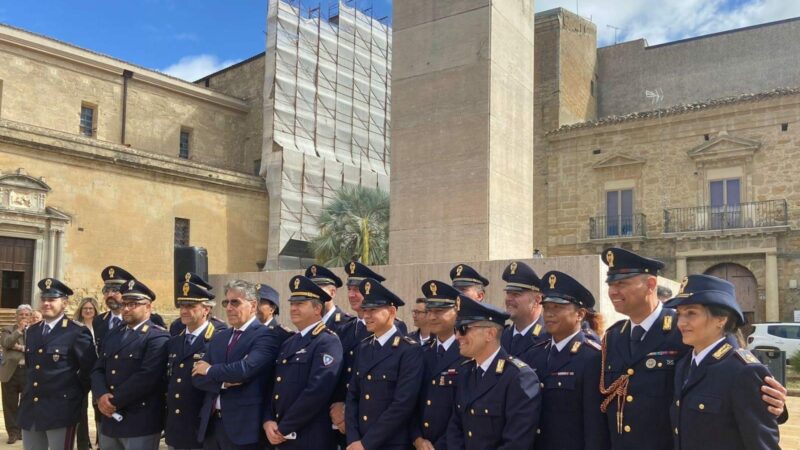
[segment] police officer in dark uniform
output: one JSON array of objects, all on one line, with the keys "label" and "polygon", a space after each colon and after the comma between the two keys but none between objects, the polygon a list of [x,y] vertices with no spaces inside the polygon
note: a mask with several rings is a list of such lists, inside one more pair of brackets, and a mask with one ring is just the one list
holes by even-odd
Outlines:
[{"label": "police officer in dark uniform", "polygon": [[677,363],[674,388],[675,396],[671,409],[674,449],[683,450],[780,449],[777,418],[766,410],[762,402],[760,389],[765,377],[771,376],[768,369],[746,349],[741,348],[737,336],[738,330],[746,321],[736,300],[734,284],[709,275],[690,275],[685,281],[678,296],[666,303],[666,307],[678,307],[677,327],[682,331],[683,342],[694,348]]},{"label": "police officer in dark uniform", "polygon": [[315,449],[327,450],[335,448],[335,441],[331,431],[331,423],[327,408],[319,406],[329,404],[335,388],[342,362],[342,348],[338,337],[333,331],[327,328],[322,320],[323,304],[332,300],[328,293],[308,278],[297,275],[290,281],[289,286],[292,294],[289,300],[292,320],[299,331],[283,343],[278,355],[272,393],[268,398],[268,404],[265,410],[264,429],[271,444],[281,449]]},{"label": "police officer in dark uniform", "polygon": [[532,268],[523,262],[515,261],[506,266],[501,278],[507,283],[505,289],[506,294],[505,301],[506,310],[509,314],[512,323],[506,327],[503,333],[501,342],[503,347],[510,355],[518,357],[532,348],[535,344],[546,341],[550,338],[545,329],[541,313],[542,309],[541,302],[540,279]]},{"label": "police officer in dark uniform", "polygon": [[610,444],[605,416],[598,408],[603,399],[598,389],[600,374],[600,346],[583,333],[581,325],[586,311],[595,305],[595,299],[589,290],[567,274],[553,270],[542,277],[543,313],[546,329],[551,336],[550,340],[536,345],[525,360],[530,361],[538,376],[542,392],[542,411],[535,444],[536,450],[602,450],[610,448]]},{"label": "police officer in dark uniform", "polygon": [[202,444],[197,439],[200,412],[206,393],[194,387],[191,382],[193,362],[202,358],[207,350],[209,341],[222,330],[207,318],[214,305],[214,295],[210,293],[210,288],[193,283],[190,276],[179,287],[180,296],[176,298],[175,305],[180,311],[179,319],[183,328],[178,335],[171,337],[168,346],[167,374],[168,378],[166,404],[167,415],[165,426],[165,439],[170,449],[202,449]]},{"label": "police officer in dark uniform", "polygon": [[337,293],[337,289],[343,286],[341,278],[328,268],[317,264],[312,264],[305,270],[305,276],[310,279],[324,290],[331,297],[331,301],[324,303],[325,309],[323,316],[323,321],[328,329],[332,330],[338,334],[339,329],[351,321],[354,320],[355,316],[348,314],[336,305],[334,301]]},{"label": "police officer in dark uniform", "polygon": [[360,282],[359,290],[364,299],[360,305],[369,331],[373,334],[358,345],[355,372],[350,380],[345,410],[348,450],[408,449],[411,421],[422,379],[422,358],[421,349],[417,343],[399,331],[394,323],[398,307],[405,305],[402,300],[376,280],[368,278]]},{"label": "police officer in dark uniform", "polygon": [[164,403],[169,334],[164,329],[154,325],[149,319],[156,294],[139,280],[130,280],[121,286],[122,313],[125,324],[108,336],[92,373],[92,391],[102,415],[100,445],[103,450],[155,450],[158,446],[163,425]]},{"label": "police officer in dark uniform", "polygon": [[98,315],[93,321],[93,329],[98,353],[102,352],[102,346],[107,334],[113,330],[118,328],[124,324],[120,307],[121,299],[120,289],[123,284],[134,278],[129,272],[117,266],[108,266],[100,273],[104,283],[102,292],[104,297],[105,304],[108,309],[105,313]]},{"label": "police officer in dark uniform", "polygon": [[450,274],[451,281],[453,286],[466,296],[480,302],[484,301],[485,295],[485,289],[490,283],[488,279],[483,276],[476,270],[470,266],[465,264],[458,264],[451,269]]},{"label": "police officer in dark uniform", "polygon": [[[198,274],[191,272],[187,272],[184,276],[183,282],[190,282],[200,287],[209,291],[213,290],[213,287]],[[170,336],[175,336],[184,332],[186,325],[182,322],[181,317],[178,317],[170,324],[169,329]],[[216,330],[221,330],[227,328],[227,324],[213,316],[213,312],[209,312],[207,319],[213,325]]]},{"label": "police officer in dark uniform", "polygon": [[258,301],[256,313],[256,317],[259,322],[266,326],[274,328],[280,326],[277,317],[280,313],[279,306],[279,292],[267,284],[263,283],[256,283],[255,287],[257,291],[259,300]]},{"label": "police officer in dark uniform", "polygon": [[508,314],[487,303],[479,303],[462,295],[456,302],[457,318],[456,324],[461,355],[470,359],[459,367],[456,388],[455,409],[447,429],[447,448],[471,450],[500,449],[532,449],[534,444],[541,406],[541,395],[538,380],[533,370],[522,361],[509,355],[500,345],[500,336]]},{"label": "police officer in dark uniform", "polygon": [[65,317],[68,296],[74,294],[70,288],[55,278],[47,278],[38,282],[43,320],[29,327],[26,333],[25,352],[25,362],[28,368],[25,385],[18,414],[17,422],[22,430],[23,447],[30,450],[71,449],[82,400],[88,391],[90,373],[96,359],[96,355],[91,334],[86,327]]},{"label": "police officer in dark uniform", "polygon": [[417,450],[446,449],[446,432],[455,403],[455,392],[458,371],[465,359],[460,353],[459,347],[455,334],[455,326],[457,314],[455,307],[459,297],[463,295],[455,288],[441,281],[431,280],[422,285],[421,289],[425,298],[429,318],[428,323],[434,336],[431,343],[423,347],[423,380],[411,432],[411,440]]}]

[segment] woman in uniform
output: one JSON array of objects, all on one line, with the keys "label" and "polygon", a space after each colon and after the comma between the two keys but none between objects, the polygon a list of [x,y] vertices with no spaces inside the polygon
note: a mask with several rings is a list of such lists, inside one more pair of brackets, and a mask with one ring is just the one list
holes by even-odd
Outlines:
[{"label": "woman in uniform", "polygon": [[683,342],[694,349],[677,362],[674,388],[675,398],[670,410],[675,450],[698,450],[779,449],[779,433],[776,417],[763,407],[761,388],[765,377],[771,376],[766,367],[746,349],[742,348],[738,328],[746,322],[736,299],[734,285],[724,280],[706,275],[692,275],[685,278],[678,296],[664,305],[677,308],[678,314],[677,324],[682,334]]}]

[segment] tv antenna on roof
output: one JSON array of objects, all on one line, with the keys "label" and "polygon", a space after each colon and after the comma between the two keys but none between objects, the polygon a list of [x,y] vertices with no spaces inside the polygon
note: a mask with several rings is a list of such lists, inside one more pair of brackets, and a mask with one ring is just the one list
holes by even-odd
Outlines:
[{"label": "tv antenna on roof", "polygon": [[614,31],[614,43],[616,46],[617,42],[617,34],[620,29],[621,31],[621,28],[612,25],[608,25],[607,23],[607,27],[613,29]]}]

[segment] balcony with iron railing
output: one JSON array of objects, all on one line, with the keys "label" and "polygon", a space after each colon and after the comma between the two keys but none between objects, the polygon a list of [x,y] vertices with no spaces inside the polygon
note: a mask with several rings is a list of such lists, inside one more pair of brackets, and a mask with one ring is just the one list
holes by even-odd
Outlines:
[{"label": "balcony with iron railing", "polygon": [[769,229],[780,230],[788,228],[788,214],[787,201],[783,200],[773,200],[718,206],[704,206],[685,208],[664,209],[664,233],[684,233],[715,232],[727,230],[737,230],[744,231],[752,229],[764,230]]},{"label": "balcony with iron railing", "polygon": [[600,216],[592,217],[589,220],[591,240],[604,240],[624,238],[636,239],[645,237],[646,225],[645,221],[646,217],[644,214],[634,214],[632,215]]}]

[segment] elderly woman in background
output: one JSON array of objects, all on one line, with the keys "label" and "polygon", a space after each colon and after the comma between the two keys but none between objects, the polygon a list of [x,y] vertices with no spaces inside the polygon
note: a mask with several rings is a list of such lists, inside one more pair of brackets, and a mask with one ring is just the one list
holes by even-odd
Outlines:
[{"label": "elderly woman in background", "polygon": [[[74,320],[89,328],[92,335],[92,342],[96,343],[93,327],[93,320],[99,313],[99,308],[96,299],[92,297],[84,297],[81,301],[74,314]],[[88,450],[92,448],[91,442],[89,436],[87,408],[89,404],[87,395],[81,408],[81,413],[76,431],[77,450]],[[95,408],[95,421],[99,418],[99,413]],[[99,430],[99,424],[96,422],[96,430]]]}]

